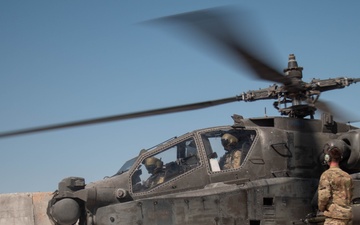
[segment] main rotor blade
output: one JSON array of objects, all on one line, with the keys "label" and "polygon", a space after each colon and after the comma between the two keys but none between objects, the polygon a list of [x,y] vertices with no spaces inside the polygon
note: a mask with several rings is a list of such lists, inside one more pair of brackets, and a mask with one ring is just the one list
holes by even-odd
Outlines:
[{"label": "main rotor blade", "polygon": [[[291,80],[255,55],[255,49],[249,49],[248,43],[254,40],[247,40],[244,33],[246,33],[244,27],[235,27],[240,30],[241,35],[235,35],[235,31],[234,28],[226,18],[232,12],[223,8],[216,8],[175,15],[154,20],[156,22],[163,22],[178,23],[186,26],[202,36],[201,38],[202,42],[206,38],[226,52],[231,58],[237,66],[242,66],[241,61],[245,62],[258,78],[279,83],[282,83],[286,85],[291,83]],[[244,22],[243,20],[238,22]],[[194,35],[194,32],[190,33]]]},{"label": "main rotor blade", "polygon": [[321,100],[317,100],[315,103],[316,109],[317,107],[320,111],[328,113],[332,115],[333,115],[334,119],[338,121],[339,122],[346,122],[344,123],[351,122],[357,122],[357,118],[359,118],[354,114],[349,112],[349,111],[342,109],[340,111],[340,107],[336,106],[336,104],[327,101]]},{"label": "main rotor blade", "polygon": [[206,101],[197,103],[183,105],[163,108],[151,110],[129,113],[105,117],[84,120],[58,124],[24,129],[0,133],[0,138],[14,136],[39,132],[44,131],[54,130],[73,127],[95,124],[103,123],[107,122],[124,120],[144,117],[179,112],[187,111],[205,108],[214,106],[243,100],[238,96],[234,96],[236,97],[232,97],[210,101]]}]

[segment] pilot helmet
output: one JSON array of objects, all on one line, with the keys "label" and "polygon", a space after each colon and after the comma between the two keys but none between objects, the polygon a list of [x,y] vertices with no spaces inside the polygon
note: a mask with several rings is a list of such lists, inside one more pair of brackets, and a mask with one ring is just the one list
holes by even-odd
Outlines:
[{"label": "pilot helmet", "polygon": [[238,140],[234,135],[228,133],[224,134],[221,138],[221,142],[225,150],[227,150],[227,151],[236,146],[238,142]]},{"label": "pilot helmet", "polygon": [[163,165],[163,162],[159,159],[155,157],[148,157],[150,158],[146,158],[143,162],[143,163],[148,171],[149,173],[153,174],[162,169]]}]

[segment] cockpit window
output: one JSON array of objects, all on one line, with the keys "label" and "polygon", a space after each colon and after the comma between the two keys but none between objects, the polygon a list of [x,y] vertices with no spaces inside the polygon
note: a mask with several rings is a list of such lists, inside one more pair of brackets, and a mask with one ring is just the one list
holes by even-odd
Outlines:
[{"label": "cockpit window", "polygon": [[245,159],[254,140],[256,136],[256,132],[253,130],[245,130],[243,129],[239,130],[231,129],[229,130],[219,130],[206,133],[203,134],[202,137],[207,155],[209,160],[210,166],[212,171],[217,171],[240,168]]},{"label": "cockpit window", "polygon": [[137,172],[136,170],[132,176],[132,180],[133,192],[137,192],[146,191],[151,189],[188,171],[193,169],[200,165],[197,148],[194,139],[189,139],[179,143],[155,155],[145,158],[139,166]]},{"label": "cockpit window", "polygon": [[125,162],[124,164],[118,171],[115,175],[119,175],[129,170],[133,164],[134,164],[138,157],[135,157]]}]

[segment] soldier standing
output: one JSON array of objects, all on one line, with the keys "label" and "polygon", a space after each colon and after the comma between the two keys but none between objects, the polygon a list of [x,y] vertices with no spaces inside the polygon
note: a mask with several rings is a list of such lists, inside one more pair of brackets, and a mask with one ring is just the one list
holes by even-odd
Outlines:
[{"label": "soldier standing", "polygon": [[241,150],[237,149],[236,150],[237,143],[238,145],[238,140],[234,135],[227,133],[222,136],[221,141],[225,151],[226,151],[225,155],[221,157],[219,163],[221,171],[222,170],[230,169],[239,168],[241,164],[241,160],[242,154]]},{"label": "soldier standing", "polygon": [[330,166],[329,169],[324,172],[323,173],[320,178],[318,190],[318,203],[319,211],[323,213],[326,218],[324,225],[352,225],[352,213],[351,204],[353,188],[353,183],[352,178],[349,174],[344,171],[340,169],[339,164],[342,158],[342,152],[339,148],[334,146],[330,146],[329,148],[325,149],[325,162]]}]

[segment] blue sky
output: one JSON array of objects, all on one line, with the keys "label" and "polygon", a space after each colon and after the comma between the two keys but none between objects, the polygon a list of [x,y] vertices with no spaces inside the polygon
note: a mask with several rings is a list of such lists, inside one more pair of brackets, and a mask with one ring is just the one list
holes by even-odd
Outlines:
[{"label": "blue sky", "polygon": [[[257,34],[256,45],[267,46],[271,49],[271,59],[282,69],[287,66],[288,54],[295,53],[299,66],[303,67],[304,82],[315,78],[326,79],[332,77],[360,77],[360,26],[360,1],[290,1],[286,0],[262,1],[154,1],[0,1],[0,132],[38,126],[139,111],[235,96],[248,90],[268,87],[273,83],[252,79],[247,68],[235,68],[214,51],[206,51],[200,43],[190,41],[185,37],[193,35],[185,31],[167,27],[141,23],[159,17],[219,6],[235,6],[251,14],[251,20],[247,21]],[[220,125],[232,124],[231,115],[235,113],[248,117],[263,117],[265,106],[269,115],[278,116],[277,111],[272,108],[272,101],[259,101],[250,103],[242,102],[200,110],[61,130],[0,139],[0,193],[47,191],[55,190],[59,181],[67,176],[82,176],[89,182],[114,174],[126,160],[138,154],[141,149],[150,147],[167,139],[196,129]],[[360,120],[359,104],[360,87],[355,84],[344,89],[322,94],[320,99],[334,102],[341,109],[349,112],[350,120]]]}]

